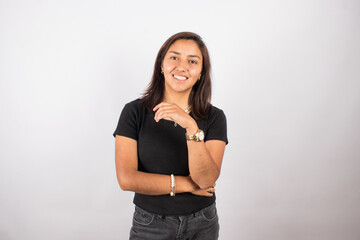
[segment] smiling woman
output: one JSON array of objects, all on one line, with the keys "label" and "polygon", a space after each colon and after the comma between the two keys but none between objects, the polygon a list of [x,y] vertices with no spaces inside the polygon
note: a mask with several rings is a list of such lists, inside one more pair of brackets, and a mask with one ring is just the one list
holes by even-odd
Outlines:
[{"label": "smiling woman", "polygon": [[[164,75],[165,81],[165,95],[169,96],[182,94],[187,95],[186,93],[191,91],[193,85],[199,80],[201,76],[202,64],[202,55],[200,50],[196,43],[192,40],[185,40],[178,40],[173,44],[172,44],[164,58],[162,67],[162,71]],[[166,99],[163,100],[167,101]]]},{"label": "smiling woman", "polygon": [[150,84],[143,97],[126,104],[120,116],[119,122],[114,134],[116,138],[116,148],[115,155],[117,176],[120,186],[123,190],[135,192],[134,202],[136,206],[130,235],[130,239],[204,239],[209,240],[218,239],[219,225],[215,202],[215,183],[219,176],[225,147],[227,143],[226,117],[223,111],[210,104],[211,95],[210,61],[208,51],[200,36],[189,32],[183,32],[174,35],[167,40],[160,49],[156,59],[153,76]]}]

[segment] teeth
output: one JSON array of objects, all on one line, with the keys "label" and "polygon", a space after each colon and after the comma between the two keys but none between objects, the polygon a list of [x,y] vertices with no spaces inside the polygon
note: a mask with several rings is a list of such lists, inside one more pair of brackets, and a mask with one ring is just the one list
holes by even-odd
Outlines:
[{"label": "teeth", "polygon": [[188,77],[176,76],[178,75],[173,75],[176,79],[181,80],[186,80],[187,78]]}]

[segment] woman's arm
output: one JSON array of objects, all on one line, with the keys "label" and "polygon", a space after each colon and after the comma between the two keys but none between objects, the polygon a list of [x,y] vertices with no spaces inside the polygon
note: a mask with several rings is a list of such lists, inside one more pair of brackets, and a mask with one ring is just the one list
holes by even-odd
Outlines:
[{"label": "woman's arm", "polygon": [[[203,142],[187,141],[189,161],[189,167],[190,175],[194,182],[201,188],[207,188],[214,185],[220,174],[221,166],[226,144],[224,141],[216,140],[208,140],[210,141]],[[190,131],[190,134],[194,134],[197,130],[193,131]]]},{"label": "woman's arm", "polygon": [[[220,174],[221,166],[226,144],[224,141],[216,140],[210,140],[206,142],[200,141],[202,142],[187,141],[189,161],[189,169],[192,180],[202,189],[214,186],[216,181]],[[155,115],[155,119],[157,122],[161,119],[167,119],[175,122],[186,129],[187,134],[191,135],[197,132],[198,128],[195,120],[181,109],[180,107],[175,104],[171,104],[163,102],[156,106],[153,110],[156,111]]]},{"label": "woman's arm", "polygon": [[[137,141],[133,139],[117,135],[116,134],[115,147],[115,157],[117,178],[121,188],[126,191],[132,191],[147,195],[160,195],[169,194],[171,190],[170,183],[170,176],[166,175],[149,173],[138,171]],[[194,194],[204,196],[212,196],[213,188],[208,188],[200,190],[198,186],[194,183],[190,177],[182,176],[175,176],[176,188],[176,193],[191,192]]]}]

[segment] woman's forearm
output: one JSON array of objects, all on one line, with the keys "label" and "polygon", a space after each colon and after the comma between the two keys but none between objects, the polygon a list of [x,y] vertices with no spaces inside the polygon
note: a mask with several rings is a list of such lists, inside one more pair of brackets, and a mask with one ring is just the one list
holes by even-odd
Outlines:
[{"label": "woman's forearm", "polygon": [[[197,142],[195,141],[187,141],[188,153],[188,158],[190,175],[195,183],[201,188],[205,188],[209,187],[214,186],[216,181],[220,174],[220,167],[215,162],[207,148],[204,141]],[[187,134],[191,135],[197,132],[198,126],[194,120],[193,123],[189,125],[186,129]]]},{"label": "woman's forearm", "polygon": [[[131,191],[142,194],[149,195],[162,195],[169,194],[171,190],[171,184],[170,175],[166,175],[149,173],[138,171],[127,171],[127,173],[124,172],[118,175],[118,180],[121,188],[125,191]],[[191,192],[199,188],[189,176],[175,176],[175,182],[176,186],[175,193]]]},{"label": "woman's forearm", "polygon": [[206,188],[212,186],[214,186],[216,181],[220,174],[220,170],[212,158],[204,142],[202,140],[201,142],[187,141],[188,150],[189,166],[190,175],[194,182],[201,188]]}]

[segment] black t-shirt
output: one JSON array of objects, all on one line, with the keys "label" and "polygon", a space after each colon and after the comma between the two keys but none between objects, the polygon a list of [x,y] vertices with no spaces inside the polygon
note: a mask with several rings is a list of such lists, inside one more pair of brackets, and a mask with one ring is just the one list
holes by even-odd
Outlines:
[{"label": "black t-shirt", "polygon": [[[138,171],[168,175],[172,174],[182,176],[189,176],[188,157],[188,152],[185,134],[186,130],[178,125],[175,127],[172,121],[161,119],[158,123],[154,119],[155,113],[147,110],[138,99],[125,105],[123,109],[116,129],[113,135],[118,135],[128,137],[137,141],[138,157]],[[183,215],[193,213],[202,209],[210,205],[215,202],[215,195],[212,197],[206,197],[194,195],[190,193],[180,193],[173,197],[168,194],[155,196],[135,193],[134,204],[152,213],[164,215]],[[206,120],[202,121],[196,120],[198,127],[204,131],[205,135],[204,141],[211,140],[221,140],[228,143],[227,135],[226,118],[222,110],[212,106],[212,110]],[[170,190],[170,176],[169,178],[169,192]],[[193,117],[192,113],[189,114]]]}]

